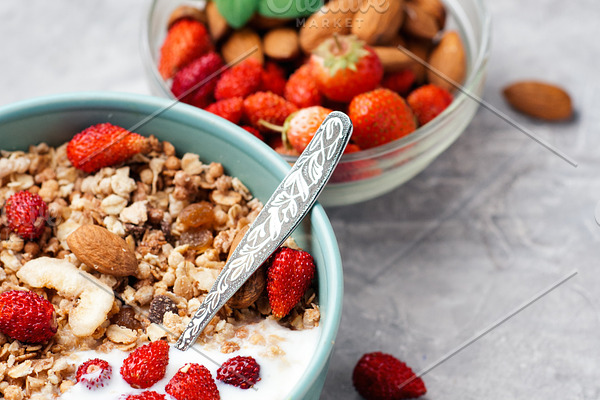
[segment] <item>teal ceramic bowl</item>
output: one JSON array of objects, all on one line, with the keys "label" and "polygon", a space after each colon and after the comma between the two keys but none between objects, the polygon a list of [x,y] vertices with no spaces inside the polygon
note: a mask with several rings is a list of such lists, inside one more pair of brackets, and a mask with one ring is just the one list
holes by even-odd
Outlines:
[{"label": "teal ceramic bowl", "polygon": [[[201,159],[206,162],[216,161],[223,164],[228,174],[240,178],[257,198],[265,203],[290,168],[288,164],[265,144],[224,120],[184,104],[173,105],[171,100],[138,95],[100,92],[96,93],[77,93],[51,96],[24,101],[0,108],[0,150],[27,150],[28,146],[44,141],[51,145],[59,145],[67,141],[76,133],[93,124],[108,122],[128,128],[146,122],[134,131],[147,136],[153,134],[162,140],[168,140],[178,149],[199,154]],[[326,375],[329,361],[341,317],[343,286],[341,259],[332,227],[322,207],[317,204],[301,226],[292,234],[296,241],[314,256],[317,266],[319,298],[322,315],[321,325],[322,333],[317,349],[307,369],[296,386],[290,392],[288,399],[319,399]]]}]

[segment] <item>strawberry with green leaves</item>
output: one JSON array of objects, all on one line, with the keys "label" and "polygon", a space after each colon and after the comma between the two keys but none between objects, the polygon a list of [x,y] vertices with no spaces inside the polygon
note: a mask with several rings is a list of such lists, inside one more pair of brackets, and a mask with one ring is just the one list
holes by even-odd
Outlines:
[{"label": "strawberry with green leaves", "polygon": [[452,94],[445,89],[433,84],[429,84],[420,87],[411,92],[407,98],[407,102],[415,114],[420,125],[424,125],[433,119],[446,109],[453,100]]},{"label": "strawberry with green leaves", "polygon": [[358,95],[375,89],[381,82],[384,72],[381,61],[372,48],[366,45],[353,36],[335,36],[324,41],[313,53],[310,60],[313,75],[320,92],[331,100],[339,102],[348,102]]},{"label": "strawberry with green leaves", "polygon": [[161,48],[158,68],[161,75],[164,79],[168,79],[174,76],[177,71],[195,59],[212,50],[213,46],[209,33],[203,23],[189,18],[184,18],[175,22],[168,31],[167,36]]}]

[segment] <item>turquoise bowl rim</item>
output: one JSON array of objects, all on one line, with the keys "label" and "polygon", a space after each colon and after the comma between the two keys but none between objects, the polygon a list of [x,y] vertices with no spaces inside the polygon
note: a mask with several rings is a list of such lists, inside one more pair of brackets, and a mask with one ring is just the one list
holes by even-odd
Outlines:
[{"label": "turquoise bowl rim", "polygon": [[[117,110],[124,112],[144,113],[148,115],[164,110],[156,118],[172,120],[194,127],[202,127],[207,132],[218,135],[231,145],[245,150],[269,165],[276,178],[282,180],[289,170],[291,166],[263,142],[247,134],[244,130],[229,122],[197,108],[181,103],[174,104],[172,100],[139,94],[112,92],[75,92],[61,94],[49,95],[21,101],[0,107],[0,138],[5,123],[37,115],[89,109],[98,109]],[[328,301],[326,314],[322,315],[321,335],[317,349],[305,373],[290,393],[290,398],[299,399],[322,389],[314,386],[326,372],[339,326],[342,312],[343,284],[342,261],[333,229],[323,207],[317,202],[311,212],[312,231],[322,233],[319,243],[324,259],[324,265],[317,266],[319,277],[326,276],[326,285],[319,284],[320,297],[325,290],[328,299],[340,299],[336,302]],[[0,149],[13,150],[4,148],[4,143],[0,143]]]}]

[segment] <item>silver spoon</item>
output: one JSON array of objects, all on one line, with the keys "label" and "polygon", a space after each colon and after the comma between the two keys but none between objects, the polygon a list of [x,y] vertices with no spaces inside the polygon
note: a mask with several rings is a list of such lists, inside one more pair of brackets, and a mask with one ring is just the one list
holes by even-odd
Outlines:
[{"label": "silver spoon", "polygon": [[175,345],[177,349],[184,351],[190,347],[216,314],[244,283],[289,236],[308,213],[327,182],[342,155],[352,133],[352,123],[347,115],[337,111],[329,114],[319,128],[305,150],[299,157],[287,175],[276,189],[229,258],[206,297]]}]

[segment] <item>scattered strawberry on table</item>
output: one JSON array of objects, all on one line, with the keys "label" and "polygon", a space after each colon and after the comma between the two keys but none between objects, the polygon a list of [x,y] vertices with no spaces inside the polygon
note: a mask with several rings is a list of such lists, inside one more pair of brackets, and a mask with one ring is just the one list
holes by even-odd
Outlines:
[{"label": "scattered strawberry on table", "polygon": [[[306,11],[308,18],[298,21],[292,18],[252,18],[251,14],[238,21],[234,15],[219,15],[223,8],[209,6],[211,12],[195,9],[193,13],[179,8],[173,12],[166,39],[162,45],[158,67],[176,97],[183,93],[177,71],[185,71],[208,54],[219,53],[225,61],[235,60],[254,46],[259,48],[251,57],[238,63],[202,85],[202,96],[186,96],[182,100],[245,127],[251,127],[260,132],[259,138],[284,155],[298,155],[306,146],[306,139],[312,137],[310,130],[315,129],[316,118],[306,118],[304,128],[296,124],[293,129],[268,129],[288,123],[291,116],[314,114],[316,108],[348,112],[355,125],[355,132],[350,144],[353,152],[377,147],[408,135],[440,114],[452,100],[452,95],[445,89],[431,84],[432,77],[416,62],[395,48],[401,44],[427,61],[435,62],[438,69],[457,72],[459,81],[466,68],[464,58],[444,59],[445,65],[439,65],[439,54],[444,53],[452,36],[451,45],[464,53],[462,42],[454,31],[443,32],[446,21],[446,9],[439,0],[426,1],[408,0],[405,10],[389,0],[381,0],[388,13],[379,13],[373,8],[352,8],[352,2],[341,0],[329,0],[322,9]],[[187,74],[185,88],[197,85],[210,74],[206,73]],[[212,37],[199,27],[205,23],[209,26]],[[300,139],[295,141],[294,132],[301,132]],[[227,21],[237,21],[235,26],[227,26]],[[243,102],[241,115],[239,107],[240,98]],[[224,103],[225,98],[237,100]],[[224,29],[212,30],[217,25]]]}]

